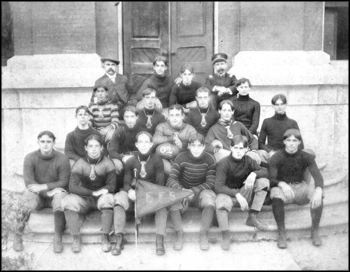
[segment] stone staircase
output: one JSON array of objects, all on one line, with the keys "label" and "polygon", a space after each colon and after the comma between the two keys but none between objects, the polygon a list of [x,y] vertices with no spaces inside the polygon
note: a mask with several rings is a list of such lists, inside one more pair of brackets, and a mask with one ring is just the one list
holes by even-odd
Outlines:
[{"label": "stone staircase", "polygon": [[[326,169],[325,164],[318,164],[325,181],[325,194],[323,214],[320,225],[320,232],[321,236],[327,236],[339,233],[348,232],[348,190],[348,173],[340,169]],[[253,227],[246,226],[245,221],[248,215],[247,211],[243,212],[238,208],[234,208],[229,215],[229,223],[232,241],[255,241],[271,239],[276,241],[277,237],[277,227],[273,215],[271,205],[265,205],[257,217],[272,226],[270,231],[260,231]],[[52,242],[54,230],[53,221],[53,214],[51,209],[44,209],[37,212],[33,212],[27,225],[24,237],[24,241],[47,242]],[[303,206],[293,205],[285,206],[287,235],[289,239],[296,239],[310,236],[311,218],[309,204]],[[195,208],[189,208],[182,216],[185,241],[198,241],[199,235],[201,216],[201,212]],[[88,215],[85,220],[81,229],[83,243],[100,243],[100,213],[96,211]],[[153,243],[155,240],[155,233],[154,216],[150,215],[143,218],[139,229],[138,242],[143,243]],[[127,221],[125,237],[129,243],[135,243],[135,228],[134,221],[131,214],[129,214],[130,220]],[[211,243],[219,242],[221,239],[221,234],[220,229],[216,226],[212,226],[209,231],[209,238]],[[164,241],[171,242],[174,232],[170,219],[168,217],[167,228],[167,235]],[[69,234],[68,229],[66,229],[63,239],[64,243],[72,243],[72,238]],[[114,237],[110,240],[114,243]]]}]

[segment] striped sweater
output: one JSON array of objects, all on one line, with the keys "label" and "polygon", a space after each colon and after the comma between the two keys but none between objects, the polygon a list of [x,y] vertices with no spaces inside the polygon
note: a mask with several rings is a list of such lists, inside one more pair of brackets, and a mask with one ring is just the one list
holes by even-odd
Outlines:
[{"label": "striped sweater", "polygon": [[214,190],[215,178],[216,171],[215,168],[215,160],[213,156],[207,152],[203,152],[201,156],[197,158],[194,157],[190,151],[186,151],[179,154],[176,158],[174,163],[166,185],[168,187],[179,189],[185,188],[186,189],[190,189],[194,192],[195,196],[205,189]]},{"label": "striped sweater", "polygon": [[93,128],[94,128],[98,130],[112,124],[116,127],[118,126],[119,116],[118,106],[115,104],[110,103],[107,101],[101,104],[94,104],[89,107],[89,109],[93,115],[92,124]]}]

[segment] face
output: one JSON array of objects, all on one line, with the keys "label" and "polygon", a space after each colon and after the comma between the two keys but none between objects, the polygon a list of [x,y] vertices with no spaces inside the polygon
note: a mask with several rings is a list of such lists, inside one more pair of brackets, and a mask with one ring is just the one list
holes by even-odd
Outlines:
[{"label": "face", "polygon": [[126,111],[124,114],[124,120],[126,124],[129,128],[133,128],[135,125],[138,118],[138,117],[135,113],[130,111]]},{"label": "face", "polygon": [[155,92],[153,92],[149,94],[144,96],[143,98],[144,102],[145,108],[149,109],[153,109],[155,108],[156,96]]},{"label": "face", "polygon": [[197,140],[196,141],[190,144],[189,145],[189,149],[191,153],[194,157],[199,157],[203,152],[205,148],[206,147]]},{"label": "face", "polygon": [[239,92],[239,95],[244,96],[248,95],[250,91],[249,83],[248,82],[244,82],[244,83],[237,87],[237,91]]},{"label": "face", "polygon": [[235,145],[230,147],[232,154],[233,158],[238,159],[242,159],[242,158],[245,154],[247,152],[247,148],[245,148],[242,142],[240,143],[239,143]]},{"label": "face", "polygon": [[182,125],[183,115],[181,109],[173,109],[169,111],[169,114],[168,119],[170,123],[170,125],[174,127],[178,127]]},{"label": "face", "polygon": [[187,69],[182,73],[180,75],[182,79],[182,83],[185,85],[190,85],[193,79],[194,75],[195,74],[190,72],[192,71],[190,71]]},{"label": "face", "polygon": [[227,68],[227,63],[224,61],[218,61],[220,62],[216,62],[214,65],[214,71],[219,74],[220,74],[220,75],[225,73]]},{"label": "face", "polygon": [[167,70],[167,67],[163,61],[157,61],[155,65],[154,64],[153,68],[156,74],[162,76],[164,75],[166,70]]},{"label": "face", "polygon": [[97,140],[93,139],[90,139],[85,147],[85,151],[86,150],[89,157],[94,158],[99,158],[101,154],[103,147]]},{"label": "face", "polygon": [[300,146],[301,141],[294,137],[296,136],[292,135],[283,141],[285,145],[285,148],[286,152],[292,154],[297,152],[298,148],[299,144]]},{"label": "face", "polygon": [[83,110],[85,109],[81,109],[77,112],[76,117],[78,124],[83,125],[89,124],[88,123],[90,116],[87,111]]},{"label": "face", "polygon": [[153,143],[147,135],[143,134],[141,134],[138,138],[136,143],[135,144],[141,154],[147,154],[150,150],[153,145]]},{"label": "face", "polygon": [[198,92],[196,98],[197,101],[200,108],[207,108],[209,104],[210,97],[208,92]]},{"label": "face", "polygon": [[47,135],[43,135],[38,139],[38,143],[40,151],[43,155],[49,155],[52,151],[55,143],[53,139]]},{"label": "face", "polygon": [[95,96],[96,96],[98,101],[105,101],[107,99],[107,95],[108,93],[104,88],[100,87],[95,91]]},{"label": "face", "polygon": [[284,103],[283,102],[281,99],[278,99],[273,107],[276,113],[279,114],[284,114],[286,111],[286,104]]},{"label": "face", "polygon": [[102,66],[106,74],[108,74],[112,76],[116,73],[117,68],[117,64],[114,62],[108,61],[108,60],[103,62]]},{"label": "face", "polygon": [[219,111],[218,111],[222,120],[227,121],[231,120],[232,116],[234,112],[231,108],[230,105],[226,104],[224,104],[221,110],[219,108]]}]

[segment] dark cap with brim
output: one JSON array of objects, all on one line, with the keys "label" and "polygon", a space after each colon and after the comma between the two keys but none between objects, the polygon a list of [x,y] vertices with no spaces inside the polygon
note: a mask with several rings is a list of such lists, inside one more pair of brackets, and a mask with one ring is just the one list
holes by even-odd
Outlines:
[{"label": "dark cap with brim", "polygon": [[113,57],[103,57],[105,58],[101,58],[101,62],[110,61],[116,63],[116,65],[119,65],[120,61]]},{"label": "dark cap with brim", "polygon": [[215,64],[217,62],[223,61],[227,62],[228,56],[226,54],[222,53],[217,53],[213,55],[212,58],[212,63]]}]

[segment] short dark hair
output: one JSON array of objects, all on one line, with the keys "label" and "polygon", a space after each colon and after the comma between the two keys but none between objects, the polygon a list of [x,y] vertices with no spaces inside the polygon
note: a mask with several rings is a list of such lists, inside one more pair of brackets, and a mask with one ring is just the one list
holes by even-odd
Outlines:
[{"label": "short dark hair", "polygon": [[250,80],[246,78],[240,78],[236,83],[236,87],[237,87],[245,83],[246,82],[248,82],[249,87],[252,87]]},{"label": "short dark hair", "polygon": [[48,137],[53,139],[54,142],[56,138],[55,135],[50,131],[47,130],[40,132],[37,137],[38,141],[42,136],[47,135]]},{"label": "short dark hair", "polygon": [[87,106],[83,105],[79,106],[78,106],[75,111],[76,116],[77,114],[80,110],[83,110],[92,116],[92,114]]},{"label": "short dark hair", "polygon": [[297,129],[289,129],[287,130],[286,130],[283,136],[283,140],[284,140],[290,137],[290,136],[294,136],[296,138],[301,141],[302,140],[301,138],[301,134],[299,130]]},{"label": "short dark hair", "polygon": [[235,135],[232,139],[230,144],[231,146],[232,147],[240,143],[243,143],[243,147],[246,148],[248,147],[248,140],[246,136],[242,135]]},{"label": "short dark hair", "polygon": [[124,116],[126,111],[129,111],[135,113],[135,115],[138,115],[138,112],[135,106],[131,105],[129,105],[125,107],[123,116]]},{"label": "short dark hair", "polygon": [[185,63],[185,64],[181,66],[180,73],[186,72],[185,71],[185,70],[189,70],[193,75],[194,73],[194,68],[191,64],[187,63]]},{"label": "short dark hair", "polygon": [[232,102],[229,100],[223,100],[219,105],[219,110],[222,110],[223,105],[227,104],[232,108],[230,109],[234,110],[234,106]]},{"label": "short dark hair", "polygon": [[153,62],[153,66],[155,66],[156,62],[160,61],[164,62],[165,66],[168,66],[168,61],[166,57],[162,56],[156,56]]},{"label": "short dark hair", "polygon": [[197,89],[196,92],[196,96],[197,96],[199,92],[207,92],[209,95],[210,97],[211,93],[210,90],[206,87],[201,87]]},{"label": "short dark hair", "polygon": [[170,106],[169,105],[168,112],[170,112],[170,110],[175,110],[173,109],[180,110],[181,110],[181,113],[184,114],[184,110],[183,107],[179,104],[174,104]]},{"label": "short dark hair", "polygon": [[100,143],[101,146],[103,146],[103,142],[101,136],[96,134],[92,134],[88,136],[84,141],[84,145],[87,146],[89,141],[91,140],[95,140]]},{"label": "short dark hair", "polygon": [[139,132],[136,136],[136,141],[138,141],[138,139],[141,135],[145,135],[149,137],[150,141],[153,142],[153,138],[151,134],[149,132],[145,131],[143,131]]},{"label": "short dark hair", "polygon": [[196,133],[196,134],[192,136],[189,138],[189,142],[187,143],[191,144],[195,142],[195,141],[199,141],[202,145],[205,145],[205,139],[203,135],[199,133]]},{"label": "short dark hair", "polygon": [[98,88],[102,88],[105,89],[106,92],[108,92],[108,87],[104,85],[95,85],[93,89],[93,92],[96,92]]},{"label": "short dark hair", "polygon": [[152,92],[156,93],[156,90],[152,88],[147,88],[143,90],[142,95],[144,97],[147,95],[151,94]]},{"label": "short dark hair", "polygon": [[281,101],[285,104],[287,104],[287,99],[285,95],[281,94],[276,94],[278,95],[273,96],[271,100],[271,104],[274,105],[276,104],[277,100],[280,100],[278,99],[283,100]]}]

